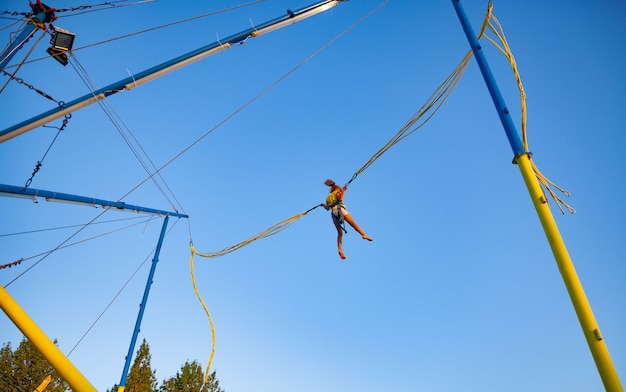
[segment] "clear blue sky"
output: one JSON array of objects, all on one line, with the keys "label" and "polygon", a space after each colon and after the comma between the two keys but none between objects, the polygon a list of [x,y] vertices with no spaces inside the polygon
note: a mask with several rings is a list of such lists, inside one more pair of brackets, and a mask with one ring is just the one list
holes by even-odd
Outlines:
[{"label": "clear blue sky", "polygon": [[[334,229],[327,212],[318,208],[281,232],[219,259],[196,259],[197,285],[214,318],[218,345],[212,367],[226,391],[601,391],[602,384],[564,285],[476,63],[473,59],[458,86],[439,112],[423,128],[392,148],[350,185],[345,201],[354,218],[374,239],[370,244],[351,231],[344,237],[345,262],[337,256]],[[189,270],[189,240],[202,252],[222,250],[325,200],[327,177],[342,184],[391,138],[449,74],[469,48],[451,2],[395,1],[386,4],[192,147],[161,171],[172,204],[151,181],[122,199],[127,203],[167,210],[179,208],[192,218],[170,222],[139,337],[148,341],[158,381],[173,375],[187,359],[207,363],[212,342],[208,321],[192,289]],[[494,2],[494,13],[502,24],[517,60],[527,95],[529,146],[542,173],[573,194],[567,201],[578,213],[562,215],[552,202],[552,210],[623,383],[626,379],[626,183],[624,107],[626,100],[626,2],[620,0]],[[39,256],[68,240],[78,227],[8,235],[87,223],[103,211],[74,205],[1,197],[1,265],[25,257],[22,265],[0,271],[0,281],[20,304],[100,391],[118,383],[163,218],[146,222],[131,213],[108,212],[67,242],[76,243],[135,223],[139,225]],[[351,0],[312,18],[239,45],[129,91],[110,96],[107,102],[159,168],[380,4],[378,0]],[[75,112],[44,160],[30,187],[118,201],[148,176],[102,108],[96,104]],[[75,59],[99,88],[208,44],[314,2],[269,1],[75,51]],[[76,34],[75,49],[239,4],[233,1],[159,1],[78,15],[64,12],[55,24]],[[24,185],[57,132],[52,128],[39,128],[0,144],[0,184]],[[15,75],[58,100],[70,101],[90,92],[74,68],[46,59],[25,64]],[[1,130],[53,108],[56,104],[12,81],[0,95]],[[519,130],[519,98],[509,64],[495,48],[485,42],[487,57]],[[5,317],[0,317],[0,340],[17,346],[23,334]],[[475,30],[483,20],[488,1],[463,1]],[[28,1],[3,1],[0,10],[28,11]],[[5,43],[17,26],[3,15],[0,33]],[[46,58],[47,37],[35,47],[29,59]],[[76,7],[85,3],[59,0],[46,2],[56,8]],[[14,65],[33,47],[34,39],[13,60]],[[137,269],[141,268],[108,309],[108,305]]]}]

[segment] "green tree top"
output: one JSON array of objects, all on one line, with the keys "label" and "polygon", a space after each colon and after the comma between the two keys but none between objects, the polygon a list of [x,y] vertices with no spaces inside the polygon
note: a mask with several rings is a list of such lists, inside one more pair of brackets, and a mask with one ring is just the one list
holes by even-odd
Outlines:
[{"label": "green tree top", "polygon": [[[45,389],[45,392],[62,392],[71,391],[70,387],[31,343],[24,337],[18,348],[14,352],[9,343],[4,344],[0,350],[0,392],[32,392],[39,386],[49,374],[52,379]],[[215,371],[210,374],[208,382],[204,384],[204,375],[201,365],[195,360],[191,362],[187,361],[174,376],[164,380],[160,388],[157,388],[156,372],[151,367],[151,356],[147,342],[145,338],[136,353],[136,357],[128,374],[125,392],[225,392],[220,386]],[[119,385],[115,385],[107,392],[117,392]]]},{"label": "green tree top", "polygon": [[207,383],[204,383],[204,374],[201,365],[195,360],[190,363],[188,360],[181,368],[181,369],[175,376],[165,380],[159,390],[159,392],[224,392],[224,390],[220,388],[215,371],[209,375],[209,379]]},{"label": "green tree top", "polygon": [[[34,391],[49,374],[51,377],[51,381],[45,389],[46,392],[64,392],[70,390],[69,386],[54,369],[29,340],[24,337],[16,350],[12,351],[10,343],[5,343],[0,351],[0,391],[21,392],[21,391],[30,392]],[[56,339],[53,343],[57,344]]]}]

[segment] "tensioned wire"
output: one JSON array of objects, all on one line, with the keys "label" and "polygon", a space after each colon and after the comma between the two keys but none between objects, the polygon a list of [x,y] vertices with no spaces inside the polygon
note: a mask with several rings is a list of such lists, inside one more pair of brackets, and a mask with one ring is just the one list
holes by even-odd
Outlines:
[{"label": "tensioned wire", "polygon": [[[130,220],[142,219],[140,222],[123,227],[85,239],[57,247],[51,250],[24,258],[24,257],[14,261],[0,265],[0,269],[10,268],[19,265],[23,262],[30,259],[41,256],[47,257],[52,252],[85,242],[97,238],[128,228],[145,223],[146,224],[150,222],[155,217],[151,216],[152,217],[137,217],[96,222],[91,222],[87,224],[82,224],[58,227],[44,229],[25,231],[26,232],[0,234],[0,237],[4,237],[50,231],[57,230],[80,227],[80,230],[84,229],[87,225],[95,225]],[[23,275],[35,266],[39,261],[23,272],[8,284],[6,286],[13,282]]]},{"label": "tensioned wire", "polygon": [[[370,166],[394,145],[419,129],[434,116],[455,88],[464,72],[473,54],[470,49],[454,70],[419,109],[391,139],[380,149],[360,168],[354,174],[346,185],[350,184],[356,177]],[[528,153],[528,147],[526,125],[526,98],[518,68],[499,21],[493,14],[493,7],[490,1],[487,12],[477,38],[479,40],[484,37],[498,47],[510,62],[520,91],[520,98],[522,109],[522,136],[524,148]],[[255,241],[277,233],[318,206],[316,206],[305,212],[286,219],[255,235],[237,244],[228,247],[216,252],[204,253],[198,253],[191,243],[192,253],[206,258],[219,257],[239,249]],[[557,203],[559,209],[563,212],[562,204],[573,214],[576,210],[570,206],[557,196],[550,186],[554,187],[569,197],[568,192],[559,187],[542,174],[531,159],[533,169],[537,178]],[[488,29],[496,35],[502,46],[498,45],[494,40],[484,33]]]},{"label": "tensioned wire", "polygon": [[[370,166],[394,145],[419,129],[434,116],[455,88],[464,72],[473,54],[470,49],[454,70],[419,109],[391,139],[380,149],[360,168],[354,174],[346,185],[350,184],[356,177]],[[210,321],[212,338],[212,347],[209,361],[205,375],[205,381],[208,380],[208,376],[215,349],[215,333],[213,321],[210,313],[199,293],[195,282],[194,263],[194,255],[209,258],[220,257],[239,249],[257,240],[269,237],[283,230],[300,218],[319,206],[318,205],[302,213],[295,215],[280,222],[243,241],[215,252],[201,253],[197,252],[191,241],[190,244],[191,253],[190,260],[190,265],[193,287]],[[477,38],[479,41],[483,36],[499,48],[511,63],[519,88],[522,107],[522,135],[524,147],[527,153],[528,149],[526,127],[526,113],[525,94],[517,66],[500,24],[492,13],[493,8],[491,1]],[[553,183],[542,174],[531,159],[533,169],[540,183],[545,187],[554,199],[561,210],[563,204],[571,213],[576,211],[568,205],[553,192],[550,185],[561,191],[568,196],[569,194]],[[502,45],[498,45],[494,40],[484,34],[487,28],[497,36]]]},{"label": "tensioned wire", "polygon": [[[392,138],[359,169],[355,173],[348,183],[352,182],[357,176],[365,170],[394,145],[420,128],[433,117],[449,96],[459,81],[472,55],[470,50],[452,73],[438,88],[420,108]],[[223,256],[259,239],[265,238],[281,231],[318,206],[282,221],[238,244],[228,247],[216,252],[204,253],[198,253],[190,242],[191,252],[190,265],[194,289],[208,316],[211,324],[213,344],[211,356],[207,370],[207,376],[214,353],[215,335],[213,324],[210,314],[196,287],[193,262],[194,254],[209,258]],[[526,136],[526,116],[525,95],[516,64],[501,27],[496,18],[491,15],[491,3],[489,9],[478,38],[482,36],[487,26],[497,37],[502,46],[498,45],[494,40],[487,36],[484,36],[501,50],[509,60],[515,73],[519,88],[522,105],[522,134],[525,151],[529,151]],[[542,175],[533,162],[533,168],[539,180],[554,198],[562,212],[561,203],[571,212],[575,211],[555,195],[549,185],[553,186],[567,195],[567,191],[564,191]],[[157,173],[202,139],[272,87],[272,85],[204,135],[194,143],[154,173]],[[275,84],[299,67],[302,63],[274,83]],[[495,26],[489,20],[494,19]],[[153,176],[149,176],[143,183]]]},{"label": "tensioned wire", "polygon": [[[195,278],[194,255],[209,258],[219,257],[239,249],[257,240],[271,236],[283,230],[300,218],[321,205],[317,205],[309,209],[284,220],[239,243],[216,252],[200,253],[195,250],[190,232],[190,265],[192,284],[195,292],[209,320],[211,328],[212,341],[210,357],[206,368],[204,380],[205,383],[209,382],[210,370],[215,351],[216,340],[214,326],[211,314],[200,294],[197,288]],[[246,103],[217,125],[206,133],[167,163],[160,170],[169,164],[196,144],[213,131],[268,91],[281,81],[325,49],[340,38],[346,34],[387,4],[391,0],[385,0],[371,11],[345,30],[332,39],[269,86],[256,96]]]},{"label": "tensioned wire", "polygon": [[87,238],[70,243],[68,241],[74,237],[83,230],[94,223],[95,220],[107,211],[106,209],[98,215],[98,216],[87,223],[81,225],[69,226],[72,227],[81,227],[60,244],[50,250],[11,262],[0,266],[0,269],[9,268],[18,265],[27,260],[39,257],[41,258],[6,284],[3,286],[7,287],[16,281],[42,261],[56,251],[80,244],[92,240],[118,232],[136,226],[149,223],[154,217],[145,218],[141,221],[103,233]]},{"label": "tensioned wire", "polygon": [[[99,100],[98,104],[122,137],[133,154],[138,161],[152,180],[163,196],[169,203],[176,213],[178,210],[175,205],[170,199],[163,186],[167,189],[184,213],[184,210],[173,193],[165,180],[159,171],[152,173],[148,166],[148,162],[154,170],[156,167],[152,160],[133,133],[109,102],[106,100]],[[94,83],[80,63],[74,54],[71,54],[72,59],[71,64],[79,76],[90,90],[91,93],[94,94],[96,87]],[[163,185],[157,180],[157,177],[162,181]],[[143,153],[144,159],[140,153]]]},{"label": "tensioned wire", "polygon": [[[45,30],[36,41],[34,45],[32,46],[23,59],[16,67],[15,65],[15,69],[11,75],[9,75],[9,78],[5,83],[0,89],[0,93],[2,93],[8,84],[14,77],[18,70],[26,63],[26,59],[30,56],[41,40],[46,34]],[[26,41],[30,40],[35,33],[37,31],[33,31],[30,36]],[[32,23],[29,19],[28,23]],[[6,66],[3,70],[7,68]]]},{"label": "tensioned wire", "polygon": [[[449,96],[458,83],[468,63],[472,56],[472,51],[470,50],[452,72],[421,107],[393,137],[364,164],[361,168],[357,170],[348,184],[350,184],[358,175],[364,171],[394,145],[417,130],[433,117]],[[209,258],[220,257],[239,249],[257,240],[265,238],[278,233],[297,220],[321,205],[316,205],[308,210],[284,220],[237,244],[225,248],[219,251],[214,252],[202,253],[196,251],[192,243],[189,244],[192,251],[192,258],[194,254],[202,257]],[[478,36],[481,37],[485,31],[488,21],[491,16],[491,9],[490,8]],[[382,4],[365,17],[370,15],[383,5]],[[423,120],[420,124],[412,128],[419,120]]]},{"label": "tensioned wire", "polygon": [[[459,64],[430,97],[396,134],[356,172],[348,183],[352,182],[358,175],[369,167],[381,156],[394,145],[424,125],[439,109],[455,88],[472,56],[471,49],[463,58]],[[190,241],[190,264],[193,287],[210,321],[212,338],[212,345],[211,352],[205,375],[206,382],[215,350],[215,333],[214,326],[210,312],[198,292],[195,281],[194,264],[194,255],[209,258],[220,257],[239,249],[257,240],[271,236],[283,230],[300,218],[321,205],[322,204],[313,207],[306,211],[286,219],[241,242],[216,252],[200,253],[196,251],[192,241]],[[489,8],[479,33],[479,38],[483,35],[491,15],[491,8]],[[350,28],[346,32],[371,15],[390,0],[386,0],[376,8]],[[420,124],[412,128],[420,119],[424,119]]]},{"label": "tensioned wire", "polygon": [[[52,231],[84,226],[84,224],[77,224],[73,225],[63,226],[58,227],[54,227],[42,229],[31,230],[19,232],[12,233],[8,233],[0,234],[0,237],[6,237],[18,235],[29,234],[40,232]],[[145,219],[145,217],[133,217],[129,218],[125,218],[103,221],[93,223],[93,225],[98,225],[102,224],[122,221],[142,219]]]},{"label": "tensioned wire", "polygon": [[[156,251],[156,245],[147,255],[130,276],[126,281],[120,288],[106,306],[88,328],[78,340],[72,348],[67,354],[68,358],[72,353],[84,339],[108,310],[117,299],[120,295],[143,266]],[[165,235],[166,238],[172,230],[173,231],[175,226],[179,222],[180,218],[178,218],[170,227]]]},{"label": "tensioned wire", "polygon": [[[156,30],[191,21],[197,19],[225,12],[255,4],[265,0],[256,0],[250,2],[202,14],[176,21],[138,31],[97,42],[72,49],[73,52],[99,45],[108,43],[122,39],[127,38]],[[113,8],[109,8],[105,9],[102,9],[87,11],[70,15],[58,16],[61,18],[71,17],[77,15],[88,12],[93,12],[107,10]],[[26,64],[47,59],[48,57],[46,56],[23,62]],[[16,66],[7,66],[6,69],[12,68]],[[128,4],[132,6],[136,4]],[[120,6],[114,7],[119,8]]]}]

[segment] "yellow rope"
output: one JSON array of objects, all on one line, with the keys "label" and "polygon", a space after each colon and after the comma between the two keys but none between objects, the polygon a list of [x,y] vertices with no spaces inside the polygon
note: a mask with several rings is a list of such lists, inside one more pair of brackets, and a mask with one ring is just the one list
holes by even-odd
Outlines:
[{"label": "yellow rope", "polygon": [[239,249],[257,240],[271,236],[283,230],[300,218],[320,205],[286,219],[235,245],[230,246],[219,251],[206,253],[198,253],[191,242],[190,247],[191,252],[190,259],[190,269],[192,282],[194,291],[206,313],[209,319],[211,329],[212,341],[211,354],[206,368],[204,380],[206,384],[209,380],[211,366],[215,350],[216,341],[214,324],[210,313],[197,288],[195,278],[194,255],[206,258],[213,258],[220,257]]},{"label": "yellow rope", "polygon": [[214,357],[216,340],[215,331],[213,320],[209,310],[202,298],[197,288],[195,279],[194,254],[196,253],[194,248],[192,244],[190,244],[191,251],[190,262],[190,266],[191,278],[194,291],[200,302],[204,310],[208,317],[210,323],[212,339],[212,344],[211,351],[208,363],[206,369],[204,379],[204,384],[208,383],[209,379],[209,373],[213,358]]},{"label": "yellow rope", "polygon": [[[515,76],[516,81],[520,94],[521,110],[522,120],[521,118],[522,137],[522,141],[525,152],[529,152],[527,137],[527,119],[526,96],[519,71],[514,57],[510,47],[506,39],[502,26],[495,16],[491,15],[490,19],[494,22],[489,21],[488,28],[495,35],[496,40],[486,35],[485,38],[498,48],[509,61]],[[556,203],[561,212],[564,213],[563,206],[572,214],[576,212],[574,208],[569,205],[561,198],[557,194],[553,189],[554,188],[566,196],[570,196],[569,192],[558,186],[542,174],[534,162],[531,156],[531,166],[539,182],[543,185],[543,189],[547,190]],[[489,7],[492,7],[490,3]]]},{"label": "yellow rope", "polygon": [[[394,145],[420,128],[433,117],[450,95],[458,83],[466,68],[472,56],[472,52],[470,49],[450,75],[446,78],[429,98],[393,137],[379,150],[359,169],[354,174],[348,183],[350,183],[362,172],[370,166],[387,151]],[[492,8],[490,4],[477,38],[481,38],[489,24]],[[415,125],[419,120],[424,120],[417,125]]]},{"label": "yellow rope", "polygon": [[[365,170],[394,145],[420,128],[433,117],[455,88],[464,72],[472,56],[471,49],[463,58],[453,71],[418,110],[392,138],[365,163],[360,169],[356,171],[349,183]],[[194,270],[194,255],[209,258],[214,258],[223,256],[239,249],[257,240],[265,238],[278,233],[306,214],[319,206],[315,206],[309,210],[286,219],[241,242],[216,252],[202,253],[197,252],[192,244],[190,244],[191,253],[190,262],[191,276],[194,290],[204,309],[210,321],[212,337],[212,346],[210,358],[205,373],[205,382],[209,381],[209,373],[215,350],[215,331],[211,315],[196,286]],[[504,36],[501,26],[492,13],[492,7],[490,3],[485,17],[477,38],[480,40],[483,36],[499,48],[509,60],[516,76],[522,103],[522,133],[524,148],[528,150],[526,138],[526,117],[525,94],[513,55]],[[559,205],[564,204],[570,212],[574,210],[566,204],[554,194],[549,185],[553,186],[562,192],[567,193],[543,176],[533,163],[533,168],[539,179]],[[485,35],[487,28],[497,36],[500,46],[491,38]]]},{"label": "yellow rope", "polygon": [[[384,146],[364,165],[355,173],[350,182],[366,169],[392,146],[424,125],[436,112],[442,105],[457,85],[472,55],[471,49],[464,57],[454,70],[439,87],[391,140]],[[241,242],[216,252],[198,253],[190,242],[190,265],[191,277],[194,291],[206,313],[210,322],[212,341],[211,353],[205,372],[205,384],[209,379],[209,374],[215,350],[216,340],[213,319],[197,288],[195,277],[194,254],[205,258],[214,258],[223,256],[239,249],[253,242],[278,233],[306,214],[319,206],[316,206],[306,211],[286,219]],[[479,38],[485,32],[491,9],[488,9],[487,15],[480,31]],[[411,129],[421,119],[434,108],[436,108],[420,124]]]},{"label": "yellow rope", "polygon": [[[194,290],[204,309],[209,319],[211,325],[212,341],[212,348],[210,358],[206,369],[204,381],[206,384],[209,380],[209,373],[215,349],[215,331],[211,315],[196,287],[194,269],[194,255],[209,258],[220,257],[239,249],[257,240],[265,238],[275,234],[283,230],[298,219],[319,206],[318,205],[306,211],[286,219],[255,235],[235,245],[228,247],[216,252],[204,253],[196,252],[192,244],[190,243],[191,252],[190,261],[191,277]],[[270,86],[247,103],[218,125],[220,125],[269,90],[275,85],[342,36],[362,22],[381,8],[385,4],[390,0],[385,0],[377,7],[369,13],[333,39],[317,51],[280,78]],[[216,126],[182,152],[179,155],[186,151],[214,130]],[[166,164],[170,164],[173,159]]]},{"label": "yellow rope", "polygon": [[[359,169],[355,172],[349,183],[353,181],[358,175],[370,166],[387,151],[394,145],[420,128],[431,119],[449,96],[459,81],[472,55],[471,50],[461,61],[454,70],[419,109],[404,125],[384,146],[380,149]],[[417,125],[415,125],[418,121],[423,119],[423,121]],[[429,113],[433,107],[433,111]],[[430,115],[426,116],[427,112]]]},{"label": "yellow rope", "polygon": [[283,230],[298,219],[312,210],[308,210],[299,214],[286,219],[272,226],[249,238],[237,244],[230,246],[219,251],[206,253],[201,253],[194,251],[191,253],[206,258],[211,258],[220,257],[239,249],[253,242],[273,235]]}]

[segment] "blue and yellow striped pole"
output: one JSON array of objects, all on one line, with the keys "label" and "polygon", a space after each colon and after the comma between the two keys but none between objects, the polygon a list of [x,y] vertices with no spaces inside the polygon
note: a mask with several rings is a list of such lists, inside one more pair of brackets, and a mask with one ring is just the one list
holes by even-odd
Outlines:
[{"label": "blue and yellow striped pole", "polygon": [[514,162],[518,165],[544,230],[578,318],[601,378],[606,390],[612,392],[623,392],[623,388],[609,354],[608,350],[567,250],[553,217],[544,194],[532,168],[531,156],[524,148],[521,140],[487,62],[486,58],[459,0],[452,0],[453,4],[485,81],[515,156]]}]

